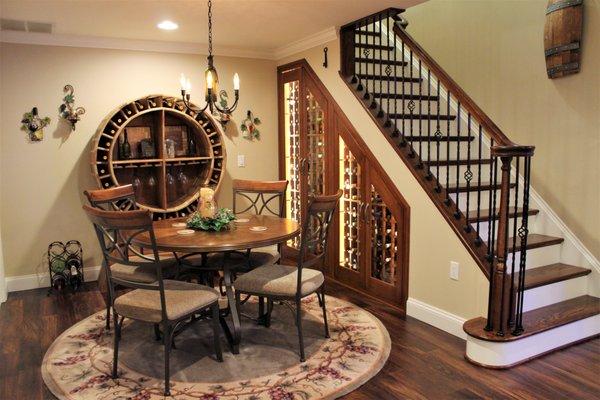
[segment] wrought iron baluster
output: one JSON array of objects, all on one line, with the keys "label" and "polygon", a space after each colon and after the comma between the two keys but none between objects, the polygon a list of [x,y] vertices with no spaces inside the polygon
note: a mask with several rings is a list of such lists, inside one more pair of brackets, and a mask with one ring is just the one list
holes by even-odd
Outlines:
[{"label": "wrought iron baluster", "polygon": [[436,130],[435,134],[436,138],[436,180],[437,184],[435,189],[437,193],[441,193],[440,174],[440,147],[441,143],[442,135],[440,128],[440,109],[441,105],[440,100],[440,82],[438,78],[437,80],[436,87],[437,103],[436,107],[437,111],[436,120]]},{"label": "wrought iron baluster", "polygon": [[[470,203],[470,194],[471,182],[473,175],[471,168],[471,142],[472,141],[468,140],[467,155],[467,168],[464,174],[467,190],[466,204],[465,219],[465,226],[464,228],[466,232],[470,232],[471,228],[469,219]],[[470,139],[471,133],[471,115],[469,111],[467,122],[467,138]],[[457,170],[461,169],[457,165]]]},{"label": "wrought iron baluster", "polygon": [[520,163],[520,157],[516,157],[515,181],[514,198],[514,215],[513,219],[512,247],[513,251],[511,256],[511,276],[510,285],[511,283],[509,302],[509,325],[513,325],[515,321],[514,307],[515,291],[515,284],[514,280],[515,274],[516,252],[517,229],[518,215],[518,205],[519,185]]},{"label": "wrought iron baluster", "polygon": [[[457,138],[456,142],[457,154],[457,163],[461,162],[460,161],[460,152],[461,126],[460,122],[461,120],[461,105],[460,101],[457,101]],[[457,166],[455,176],[457,191],[456,200],[455,205],[456,203],[456,209],[454,215],[455,218],[458,219],[460,218],[460,210],[459,206],[460,202],[460,193],[459,189],[460,185],[460,169],[458,165]],[[469,196],[469,192],[466,192],[467,199]]]},{"label": "wrought iron baluster", "polygon": [[[392,71],[394,71],[395,76],[395,64],[390,65],[391,59],[391,55],[388,50],[387,63],[385,68],[387,89],[386,96],[387,94],[386,111],[386,120],[384,126],[388,127],[391,126],[391,121],[389,116],[390,112],[390,103],[392,100],[390,89],[390,82]],[[386,30],[386,43],[389,50],[390,45],[389,24],[390,13],[389,9],[386,13],[385,26],[381,20],[380,23],[380,31],[383,33],[384,26]],[[395,46],[392,51],[395,58]],[[381,99],[381,104],[383,104],[382,101]],[[383,96],[383,93],[380,95]],[[394,133],[395,136],[395,130]]]},{"label": "wrought iron baluster", "polygon": [[[393,54],[394,66],[394,73],[393,77],[394,81],[393,88],[393,96],[389,97],[394,101],[394,132],[397,136],[399,132],[397,120],[397,106],[398,100],[397,96],[398,78],[398,74],[396,69],[397,55],[397,35],[393,31],[393,27],[391,31],[393,35],[393,44],[394,50]],[[400,134],[402,138],[401,141],[401,145],[404,141],[404,130]],[[400,59],[402,63],[404,57],[403,52]],[[402,64],[401,67],[402,71],[404,71],[404,67]],[[390,29],[388,29],[388,34],[390,34]]]},{"label": "wrought iron baluster", "polygon": [[[382,79],[383,75],[383,68],[382,68],[384,49],[383,51],[383,46],[381,33],[382,29],[381,18],[378,21],[379,30],[380,32],[378,36],[379,48],[379,71],[378,75],[379,85],[379,102],[378,107],[379,105],[378,117],[381,118],[383,117],[382,99],[383,91],[383,83]],[[374,30],[376,26],[374,23]],[[389,52],[388,55],[389,58]]]},{"label": "wrought iron baluster", "polygon": [[[402,71],[402,78],[400,83],[401,87],[401,92],[402,102],[401,113],[405,113],[406,108],[405,107],[405,89],[404,85],[405,75],[405,69],[403,66]],[[405,123],[405,119],[401,118],[402,131],[402,135],[404,140],[402,141],[403,145],[406,145],[406,141],[405,138],[406,134]],[[402,60],[406,59],[405,58],[405,44],[403,40],[402,42]],[[412,68],[412,64],[410,64],[408,68]],[[410,60],[412,63],[412,56]]]},{"label": "wrought iron baluster", "polygon": [[[450,160],[450,120],[448,117],[446,120],[446,156],[447,160]],[[449,189],[450,173],[450,164],[448,161],[446,164],[446,195],[445,204],[449,207],[451,203],[448,190]],[[451,93],[450,90],[447,90],[447,115],[450,115]],[[458,198],[458,192],[457,195]]]},{"label": "wrought iron baluster", "polygon": [[431,94],[431,72],[429,68],[427,68],[427,112],[428,116],[427,123],[427,174],[426,179],[430,180],[432,179],[431,170],[431,136],[431,104],[430,100]]},{"label": "wrought iron baluster", "polygon": [[[481,180],[482,158],[482,138],[483,136],[481,123],[478,126],[478,165],[477,184],[480,188],[481,184]],[[477,190],[477,220],[476,224],[477,237],[475,240],[475,244],[479,246],[481,244],[480,229],[481,205],[481,190]]]},{"label": "wrought iron baluster", "polygon": [[[363,42],[363,34],[361,31],[361,25],[357,22],[355,25],[355,37],[358,36],[358,44],[357,48],[359,56],[358,59],[358,83],[357,88],[359,91],[363,90],[362,80],[363,66],[363,58],[361,53],[366,49],[361,50],[361,46],[360,46]],[[354,53],[356,55],[356,49]]]},{"label": "wrought iron baluster", "polygon": [[[410,112],[410,122],[409,120],[410,131],[409,135],[410,139],[409,141],[411,146],[409,157],[415,157],[415,152],[413,144],[414,135],[413,130],[414,121],[413,118],[413,112],[415,108],[414,97],[414,92],[412,83],[413,73],[413,52],[411,48],[410,53],[410,78],[409,82],[410,92],[410,99],[408,103],[408,107]],[[405,81],[401,84],[404,86]]]},{"label": "wrought iron baluster", "polygon": [[518,231],[521,244],[520,251],[519,279],[516,318],[515,327],[512,334],[516,336],[523,333],[522,317],[523,317],[524,284],[525,280],[526,266],[526,253],[528,234],[528,219],[530,182],[531,158],[530,156],[526,156],[524,160],[524,176],[523,209],[522,224]]},{"label": "wrought iron baluster", "polygon": [[[423,142],[422,133],[422,102],[420,99],[418,102],[418,130],[419,136],[418,143],[419,163],[416,168],[423,168],[423,162],[422,164],[423,157],[422,146]],[[422,62],[419,57],[418,64],[418,68],[417,79],[421,78],[421,72]],[[422,82],[423,81],[419,80],[419,99],[423,98],[422,97]]]}]

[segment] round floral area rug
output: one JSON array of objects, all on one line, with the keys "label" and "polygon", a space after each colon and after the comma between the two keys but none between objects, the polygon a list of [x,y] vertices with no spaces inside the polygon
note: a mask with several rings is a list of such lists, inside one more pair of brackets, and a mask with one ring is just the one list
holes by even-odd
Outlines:
[{"label": "round floral area rug", "polygon": [[[325,339],[321,310],[315,295],[303,300],[303,329],[307,362],[299,362],[297,333],[292,312],[284,305],[275,305],[270,329],[259,325],[247,318],[242,318],[242,339],[239,355],[232,355],[223,337],[224,363],[217,362],[213,354],[211,325],[209,321],[198,321],[178,335],[171,356],[171,398],[186,400],[191,399],[214,400],[253,400],[334,399],[354,390],[374,376],[385,364],[390,352],[390,340],[388,332],[380,321],[370,313],[352,304],[333,297],[327,296],[328,321],[330,326],[330,339]],[[105,331],[105,312],[101,311],[74,325],[57,338],[47,351],[42,366],[43,379],[52,393],[60,399],[124,399],[139,400],[163,398],[163,382],[164,351],[160,342],[155,341],[152,325],[126,319],[122,332],[119,355],[119,377],[115,380],[110,377],[113,353],[113,330]],[[256,303],[249,302],[243,306],[243,313],[255,316],[257,312]]]}]

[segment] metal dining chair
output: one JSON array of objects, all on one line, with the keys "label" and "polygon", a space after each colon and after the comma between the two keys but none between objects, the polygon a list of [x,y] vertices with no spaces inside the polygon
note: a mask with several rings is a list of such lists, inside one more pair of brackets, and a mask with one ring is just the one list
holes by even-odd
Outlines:
[{"label": "metal dining chair", "polygon": [[[217,360],[222,362],[218,300],[219,294],[215,289],[205,286],[192,283],[163,279],[163,269],[156,243],[151,212],[147,210],[120,211],[108,211],[84,205],[84,210],[93,224],[106,265],[117,263],[135,268],[142,268],[154,274],[154,280],[150,282],[141,282],[126,276],[114,274],[111,268],[106,268],[113,311],[114,335],[114,355],[111,378],[116,379],[118,374],[118,362],[119,346],[124,317],[159,325],[163,328],[165,396],[170,396],[170,355],[175,332],[184,328],[187,320],[202,312],[209,311],[212,319],[214,347]],[[151,255],[141,255],[139,260],[132,261],[129,255],[132,240],[140,234],[148,234],[152,244]],[[119,296],[115,295],[116,284],[135,289]]]},{"label": "metal dining chair", "polygon": [[325,337],[329,337],[324,289],[325,280],[322,271],[310,267],[322,267],[325,257],[329,234],[329,228],[342,191],[334,195],[324,196],[317,196],[310,198],[305,219],[302,223],[302,228],[299,253],[296,265],[270,265],[254,269],[242,275],[235,280],[236,301],[240,303],[242,294],[268,298],[266,319],[269,326],[274,301],[293,302],[295,306],[295,317],[298,333],[300,352],[300,361],[305,362],[305,355],[302,329],[301,306],[301,299],[316,292],[323,311]]},{"label": "metal dining chair", "polygon": [[[87,190],[83,192],[92,207],[110,211],[126,211],[136,209],[136,204],[135,195],[132,184],[105,189]],[[145,283],[150,283],[155,282],[156,277],[153,271],[119,263],[113,263],[110,267],[112,274],[115,276],[134,281]],[[176,274],[176,270],[178,263],[177,254],[161,254],[163,270],[163,274],[172,275]],[[110,307],[111,302],[110,295],[110,291],[105,290],[105,301],[107,306],[106,313],[106,328],[110,329]],[[131,261],[140,261],[143,252],[132,245],[129,250]],[[109,284],[107,270],[107,266],[103,263],[98,282],[105,282],[108,288]],[[99,288],[103,292],[102,287]]]}]

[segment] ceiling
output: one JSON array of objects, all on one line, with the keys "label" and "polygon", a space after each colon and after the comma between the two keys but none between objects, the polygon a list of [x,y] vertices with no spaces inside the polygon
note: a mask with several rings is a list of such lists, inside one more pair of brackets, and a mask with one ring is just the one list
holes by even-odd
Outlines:
[{"label": "ceiling", "polygon": [[[0,14],[2,18],[52,23],[54,34],[127,39],[192,43],[207,43],[207,0],[0,0]],[[338,26],[389,7],[405,8],[420,3],[425,0],[213,0],[213,41],[215,47],[244,48],[255,51],[272,52],[334,26]],[[162,31],[155,26],[166,18],[179,24],[179,29],[174,31]]]}]

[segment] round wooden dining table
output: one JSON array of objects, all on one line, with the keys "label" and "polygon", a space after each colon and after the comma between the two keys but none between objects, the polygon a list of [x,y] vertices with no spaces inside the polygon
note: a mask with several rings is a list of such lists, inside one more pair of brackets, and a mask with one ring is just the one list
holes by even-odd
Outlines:
[{"label": "round wooden dining table", "polygon": [[[223,263],[219,266],[223,273],[224,282],[233,324],[233,330],[222,320],[223,327],[234,354],[238,354],[241,331],[240,311],[237,306],[233,286],[232,271],[227,261],[230,251],[240,251],[279,244],[284,242],[300,234],[300,226],[295,220],[265,215],[236,215],[237,220],[231,223],[229,229],[218,232],[198,231],[191,233],[183,233],[188,228],[180,225],[185,222],[185,218],[180,218],[155,221],[153,227],[157,250],[163,252],[172,252],[184,257],[190,254],[224,252]],[[133,238],[132,243],[143,248],[153,248],[149,232],[145,232]]]}]

